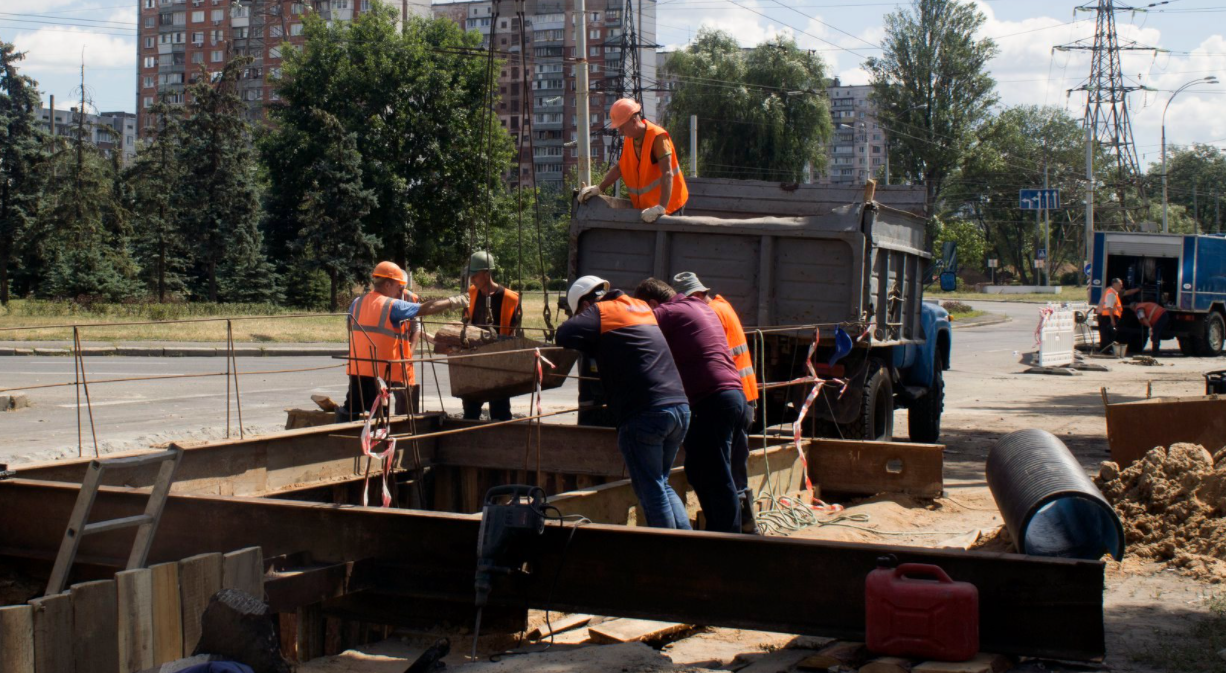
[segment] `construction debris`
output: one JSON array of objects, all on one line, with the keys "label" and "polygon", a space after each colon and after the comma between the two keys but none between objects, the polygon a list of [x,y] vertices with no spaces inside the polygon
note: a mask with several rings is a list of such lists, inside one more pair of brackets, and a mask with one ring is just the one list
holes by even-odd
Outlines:
[{"label": "construction debris", "polygon": [[591,642],[605,644],[639,642],[655,642],[693,628],[689,625],[671,622],[634,619],[611,619],[589,629]]},{"label": "construction debris", "polygon": [[1145,355],[1134,355],[1128,360],[1124,361],[1125,364],[1144,366],[1167,366],[1159,361],[1154,357]]},{"label": "construction debris", "polygon": [[1115,462],[1104,462],[1095,482],[1123,520],[1129,552],[1135,556],[1164,561],[1198,578],[1217,583],[1226,579],[1226,447],[1212,454],[1201,445],[1179,443],[1166,448],[1158,446],[1122,472]]}]

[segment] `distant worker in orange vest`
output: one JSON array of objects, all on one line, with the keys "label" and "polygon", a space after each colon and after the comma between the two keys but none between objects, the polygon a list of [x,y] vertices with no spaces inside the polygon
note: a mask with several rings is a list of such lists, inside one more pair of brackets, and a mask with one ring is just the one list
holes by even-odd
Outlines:
[{"label": "distant worker in orange vest", "polygon": [[[364,412],[369,411],[379,392],[376,380],[396,382],[400,365],[393,361],[406,359],[411,336],[401,327],[415,317],[435,314],[457,307],[466,307],[469,299],[463,295],[420,303],[402,300],[407,276],[398,265],[389,261],[379,262],[372,273],[373,289],[355,299],[349,309],[349,358],[347,366],[349,389],[345,402],[336,412],[337,422],[356,420]],[[404,413],[404,409],[397,409],[397,413]]]},{"label": "distant worker in orange vest", "polygon": [[[420,405],[420,388],[415,377],[415,365],[411,362],[406,362],[401,369],[393,367],[392,380],[397,383],[405,383],[405,391],[394,390],[398,410],[404,409],[406,413],[417,413]],[[401,323],[401,331],[408,337],[407,342],[403,341],[403,359],[411,360],[423,335],[423,326],[420,316]],[[420,303],[420,296],[408,287],[410,278],[408,269],[403,269],[405,286],[400,299],[413,303]]]},{"label": "distant worker in orange vest", "polygon": [[1166,309],[1158,303],[1150,302],[1140,302],[1132,307],[1135,312],[1139,322],[1149,329],[1152,354],[1156,356],[1160,351],[1160,344],[1170,320],[1170,316]]},{"label": "distant worker in orange vest", "polygon": [[733,435],[731,455],[732,474],[742,508],[741,517],[742,533],[757,534],[754,507],[755,494],[748,487],[748,465],[749,449],[748,434],[754,422],[759,391],[752,360],[743,326],[734,308],[724,297],[712,293],[693,272],[680,272],[673,277],[673,286],[680,294],[699,297],[714,310],[724,330],[735,366],[740,377],[747,402],[745,416]]},{"label": "distant worker in orange vest", "polygon": [[1140,292],[1139,288],[1123,291],[1123,281],[1116,277],[1104,291],[1098,307],[1098,327],[1100,338],[1100,347],[1104,348],[1114,343],[1115,339],[1115,331],[1118,321],[1123,315],[1123,307],[1122,298]]},{"label": "distant worker in orange vest", "polygon": [[[471,255],[469,266],[470,283],[469,292],[469,305],[466,315],[472,325],[487,329],[501,336],[511,337],[520,332],[522,313],[519,294],[496,283],[492,276],[496,261],[491,253],[479,250]],[[512,419],[510,398],[490,400],[489,404],[491,420],[498,421]],[[465,420],[480,420],[483,402],[476,400],[462,399]]]},{"label": "distant worker in orange vest", "polygon": [[625,183],[631,203],[640,210],[642,221],[649,223],[655,222],[661,215],[673,215],[682,211],[688,199],[688,189],[681,171],[670,136],[665,129],[643,118],[641,105],[633,99],[624,98],[615,102],[610,109],[609,126],[617,129],[629,142],[623,147],[619,163],[610,169],[599,185],[582,187],[578,197],[581,203],[604,191],[620,179]]}]

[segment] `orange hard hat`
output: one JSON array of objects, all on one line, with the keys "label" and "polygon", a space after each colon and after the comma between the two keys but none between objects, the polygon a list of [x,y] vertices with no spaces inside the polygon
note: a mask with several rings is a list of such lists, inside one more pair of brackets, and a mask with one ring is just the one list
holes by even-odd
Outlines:
[{"label": "orange hard hat", "polygon": [[631,98],[623,98],[618,100],[611,106],[609,115],[610,117],[609,126],[613,128],[619,128],[629,121],[635,114],[641,111],[641,106],[638,102]]},{"label": "orange hard hat", "polygon": [[390,261],[384,261],[377,264],[372,274],[373,278],[384,278],[393,280],[403,285],[407,284],[404,272],[398,265]]}]

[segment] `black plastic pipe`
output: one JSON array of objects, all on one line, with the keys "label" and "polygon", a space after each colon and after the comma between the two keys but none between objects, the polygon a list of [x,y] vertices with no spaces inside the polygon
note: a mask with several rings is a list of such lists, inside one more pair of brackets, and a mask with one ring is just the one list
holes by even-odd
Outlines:
[{"label": "black plastic pipe", "polygon": [[1123,558],[1125,537],[1122,525],[1116,513],[1063,442],[1047,431],[1036,429],[1015,431],[999,440],[988,455],[986,470],[988,485],[1019,552],[1030,555],[1090,559],[1098,559],[1109,552],[1117,561]]}]

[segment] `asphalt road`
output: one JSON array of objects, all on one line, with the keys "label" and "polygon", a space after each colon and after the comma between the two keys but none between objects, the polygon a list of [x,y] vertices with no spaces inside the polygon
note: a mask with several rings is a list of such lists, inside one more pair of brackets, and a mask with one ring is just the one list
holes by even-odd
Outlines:
[{"label": "asphalt road", "polygon": [[[104,452],[135,449],[175,439],[216,439],[226,437],[227,388],[224,376],[91,385],[90,392],[99,447]],[[82,443],[87,456],[93,449],[88,412],[83,395],[79,406],[74,386],[29,390],[30,409],[0,414],[0,462],[42,461],[78,454],[78,410]],[[979,393],[974,385],[959,386],[959,372],[982,374],[1016,367],[1016,353],[1030,349],[1037,316],[1036,305],[999,302],[972,302],[976,308],[1010,316],[1011,322],[955,331],[952,370],[947,377],[947,405],[953,407]],[[250,432],[267,432],[283,427],[287,408],[315,408],[309,396],[324,393],[341,402],[347,385],[341,368],[316,371],[240,376],[244,428]],[[89,380],[224,372],[224,358],[150,358],[106,356],[86,359]],[[0,388],[74,381],[71,357],[0,357]],[[419,377],[424,386],[425,409],[439,410],[439,386],[446,411],[459,412],[459,399],[450,397],[446,366],[418,364]],[[239,372],[321,368],[338,364],[328,357],[262,357],[237,359]],[[542,406],[548,411],[573,407],[577,396],[577,382],[571,378],[565,386],[545,393]],[[511,400],[514,414],[529,414],[529,397],[523,396]],[[230,433],[238,435],[237,407],[230,396]],[[550,418],[554,422],[575,422],[572,415]]]}]

